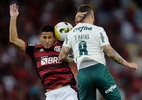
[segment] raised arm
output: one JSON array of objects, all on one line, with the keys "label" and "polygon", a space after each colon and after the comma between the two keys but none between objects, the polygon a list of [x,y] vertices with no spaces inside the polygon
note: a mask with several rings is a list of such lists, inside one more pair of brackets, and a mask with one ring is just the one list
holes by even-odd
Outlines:
[{"label": "raised arm", "polygon": [[83,18],[87,13],[88,12],[77,12],[77,14],[75,16],[75,22],[77,25],[80,21],[81,23],[81,21]]},{"label": "raised arm", "polygon": [[16,4],[12,4],[11,6],[10,4],[10,19],[9,34],[9,41],[15,45],[20,49],[25,52],[25,48],[26,50],[25,46],[25,42],[22,40],[18,38],[17,27],[16,26],[17,18],[19,14],[18,7]]},{"label": "raised arm", "polygon": [[106,45],[104,46],[103,47],[104,51],[108,57],[115,61],[116,62],[123,65],[128,67],[129,68],[133,70],[136,70],[138,67],[136,63],[134,62],[130,62],[130,63],[123,59],[110,45]]}]

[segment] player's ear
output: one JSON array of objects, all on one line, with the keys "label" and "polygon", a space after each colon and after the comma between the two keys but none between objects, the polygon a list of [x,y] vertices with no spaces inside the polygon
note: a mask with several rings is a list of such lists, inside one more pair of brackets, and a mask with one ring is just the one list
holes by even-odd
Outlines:
[{"label": "player's ear", "polygon": [[91,18],[95,19],[94,18],[94,14],[95,13],[91,12]]}]

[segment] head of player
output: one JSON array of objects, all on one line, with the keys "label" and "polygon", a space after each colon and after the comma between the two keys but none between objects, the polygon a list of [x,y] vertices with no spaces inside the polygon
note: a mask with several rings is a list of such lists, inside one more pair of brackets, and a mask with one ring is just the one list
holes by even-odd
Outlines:
[{"label": "head of player", "polygon": [[79,22],[86,23],[94,24],[95,21],[94,16],[93,8],[90,6],[86,4],[81,5],[77,10],[77,13],[75,19],[75,21]]},{"label": "head of player", "polygon": [[41,44],[45,49],[49,49],[54,43],[56,40],[54,32],[54,27],[50,25],[45,25],[41,27],[40,30],[39,35],[39,39],[41,43]]}]

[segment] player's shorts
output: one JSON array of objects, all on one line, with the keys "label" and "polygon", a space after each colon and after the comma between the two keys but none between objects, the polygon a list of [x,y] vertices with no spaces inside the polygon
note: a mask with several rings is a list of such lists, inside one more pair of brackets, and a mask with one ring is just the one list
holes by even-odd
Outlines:
[{"label": "player's shorts", "polygon": [[79,70],[78,74],[77,78],[78,76],[78,84],[79,94],[80,100],[96,100],[96,89],[98,89],[101,94],[105,99],[106,100],[121,100],[121,95],[119,90],[115,82],[115,81],[110,73],[108,69],[105,65],[101,64],[95,64],[97,65],[92,65],[85,68]]},{"label": "player's shorts", "polygon": [[50,91],[51,92],[47,92],[45,93],[46,97],[46,100],[78,100],[77,93],[74,89],[69,86],[71,85],[68,85],[63,87]]}]

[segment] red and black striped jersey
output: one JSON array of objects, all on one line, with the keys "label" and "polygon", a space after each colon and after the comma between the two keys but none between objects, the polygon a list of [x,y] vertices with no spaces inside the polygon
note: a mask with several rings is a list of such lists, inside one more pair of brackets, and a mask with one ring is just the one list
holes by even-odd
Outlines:
[{"label": "red and black striped jersey", "polygon": [[62,46],[62,42],[56,41],[53,46],[49,49],[45,49],[41,44],[37,44],[33,45],[34,44],[27,44],[26,42],[26,52],[31,58],[33,62],[36,67],[38,74],[41,80],[42,85],[47,89],[53,89],[57,87],[55,86],[62,85],[68,85],[68,84],[72,86],[74,86],[76,85],[76,81],[72,72],[71,73],[71,68],[70,68],[68,63],[64,62],[60,62],[58,58],[58,56]]}]

